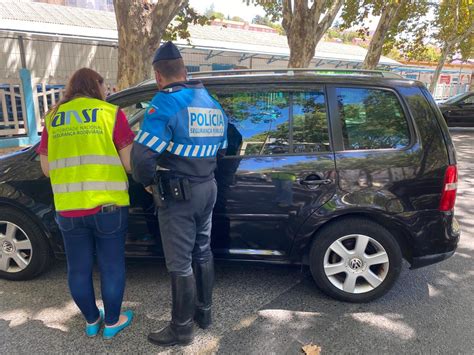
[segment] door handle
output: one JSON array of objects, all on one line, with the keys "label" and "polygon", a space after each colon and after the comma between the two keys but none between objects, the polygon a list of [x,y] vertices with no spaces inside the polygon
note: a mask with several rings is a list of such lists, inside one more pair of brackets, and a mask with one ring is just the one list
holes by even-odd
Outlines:
[{"label": "door handle", "polygon": [[303,185],[308,186],[325,185],[332,183],[332,180],[330,179],[322,179],[318,180],[304,180],[300,181],[300,184]]}]

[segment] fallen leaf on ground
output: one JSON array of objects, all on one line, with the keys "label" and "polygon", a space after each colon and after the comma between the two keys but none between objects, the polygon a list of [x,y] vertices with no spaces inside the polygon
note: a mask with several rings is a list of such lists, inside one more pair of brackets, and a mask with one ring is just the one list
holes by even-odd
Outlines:
[{"label": "fallen leaf on ground", "polygon": [[321,351],[321,347],[320,347],[317,345],[310,344],[302,347],[303,352],[307,355],[320,355]]}]

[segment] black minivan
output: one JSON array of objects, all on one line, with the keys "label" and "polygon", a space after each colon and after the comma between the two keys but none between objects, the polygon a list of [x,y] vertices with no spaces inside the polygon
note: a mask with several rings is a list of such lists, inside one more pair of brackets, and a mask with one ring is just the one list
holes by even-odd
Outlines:
[{"label": "black minivan", "polygon": [[[453,214],[458,179],[455,152],[445,121],[430,94],[420,82],[407,80],[390,73],[374,71],[300,70],[285,69],[274,71],[244,71],[197,73],[192,76],[202,80],[209,91],[221,104],[229,118],[227,155],[219,161],[216,175],[219,191],[213,218],[212,247],[216,259],[281,263],[309,265],[316,284],[327,294],[342,301],[365,302],[381,296],[394,284],[400,272],[403,257],[415,268],[438,262],[453,255],[460,237],[460,228]],[[41,173],[39,159],[33,147],[0,159],[0,277],[17,281],[32,278],[45,270],[54,256],[61,257],[64,253],[61,237],[54,220],[54,208],[49,180]],[[160,236],[151,196],[130,177],[129,186],[131,198],[129,230],[126,247],[127,256],[149,258],[162,256]],[[139,130],[146,109],[157,88],[151,80],[108,97],[110,102],[123,108],[134,130]]]}]

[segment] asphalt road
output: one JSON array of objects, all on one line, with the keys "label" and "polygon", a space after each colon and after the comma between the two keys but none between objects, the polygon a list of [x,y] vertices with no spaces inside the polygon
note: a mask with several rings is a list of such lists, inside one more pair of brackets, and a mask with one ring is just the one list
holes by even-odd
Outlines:
[{"label": "asphalt road", "polygon": [[90,339],[83,336],[84,320],[68,295],[65,262],[59,262],[47,273],[36,280],[25,282],[10,282],[0,279],[0,353],[124,353],[184,353],[263,354],[269,353],[302,354],[302,346],[312,343],[320,346],[323,353],[380,354],[421,353],[474,354],[474,220],[474,131],[453,131],[452,135],[457,147],[460,172],[460,183],[456,212],[463,231],[458,251],[453,257],[442,263],[410,272],[406,264],[395,287],[383,298],[369,304],[346,304],[327,298],[315,286],[307,270],[296,268],[260,266],[217,265],[217,283],[215,291],[215,323],[209,331],[197,330],[195,343],[187,347],[166,349],[149,344],[146,340],[146,334],[165,325],[170,313],[169,279],[162,263],[129,263],[124,307],[134,309],[136,316],[133,325],[111,341],[104,341],[100,338]]}]

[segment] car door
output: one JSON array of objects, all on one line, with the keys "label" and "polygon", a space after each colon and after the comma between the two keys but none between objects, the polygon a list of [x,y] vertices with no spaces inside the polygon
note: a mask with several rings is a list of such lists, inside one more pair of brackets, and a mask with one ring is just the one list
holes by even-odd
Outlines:
[{"label": "car door", "polygon": [[457,100],[449,104],[449,106],[444,113],[448,120],[449,126],[454,127],[462,127],[472,125],[474,125],[472,118],[474,117],[474,94],[472,95],[463,95]]},{"label": "car door", "polygon": [[[129,185],[130,204],[129,211],[129,225],[126,244],[126,252],[128,256],[161,256],[163,255],[157,219],[154,213],[155,209],[152,196],[146,192],[142,185],[134,181],[131,175],[128,173]],[[125,92],[119,96],[113,97],[110,102],[120,107],[125,113],[131,127],[136,135],[142,123],[146,109],[155,92],[154,90],[141,90],[143,91],[129,93]]]},{"label": "car door", "polygon": [[268,90],[265,84],[255,86],[245,86],[207,87],[221,104],[229,119],[227,152],[225,157],[219,160],[216,175],[218,186],[218,195],[213,221],[212,244],[216,257],[252,259],[287,259],[294,236],[307,217],[332,197],[335,190],[335,165],[329,137],[326,101],[323,86],[318,86]]},{"label": "car door", "polygon": [[459,123],[459,126],[466,127],[474,127],[474,93],[473,93],[463,99],[458,105],[460,109],[456,112],[457,116],[456,119]]}]

